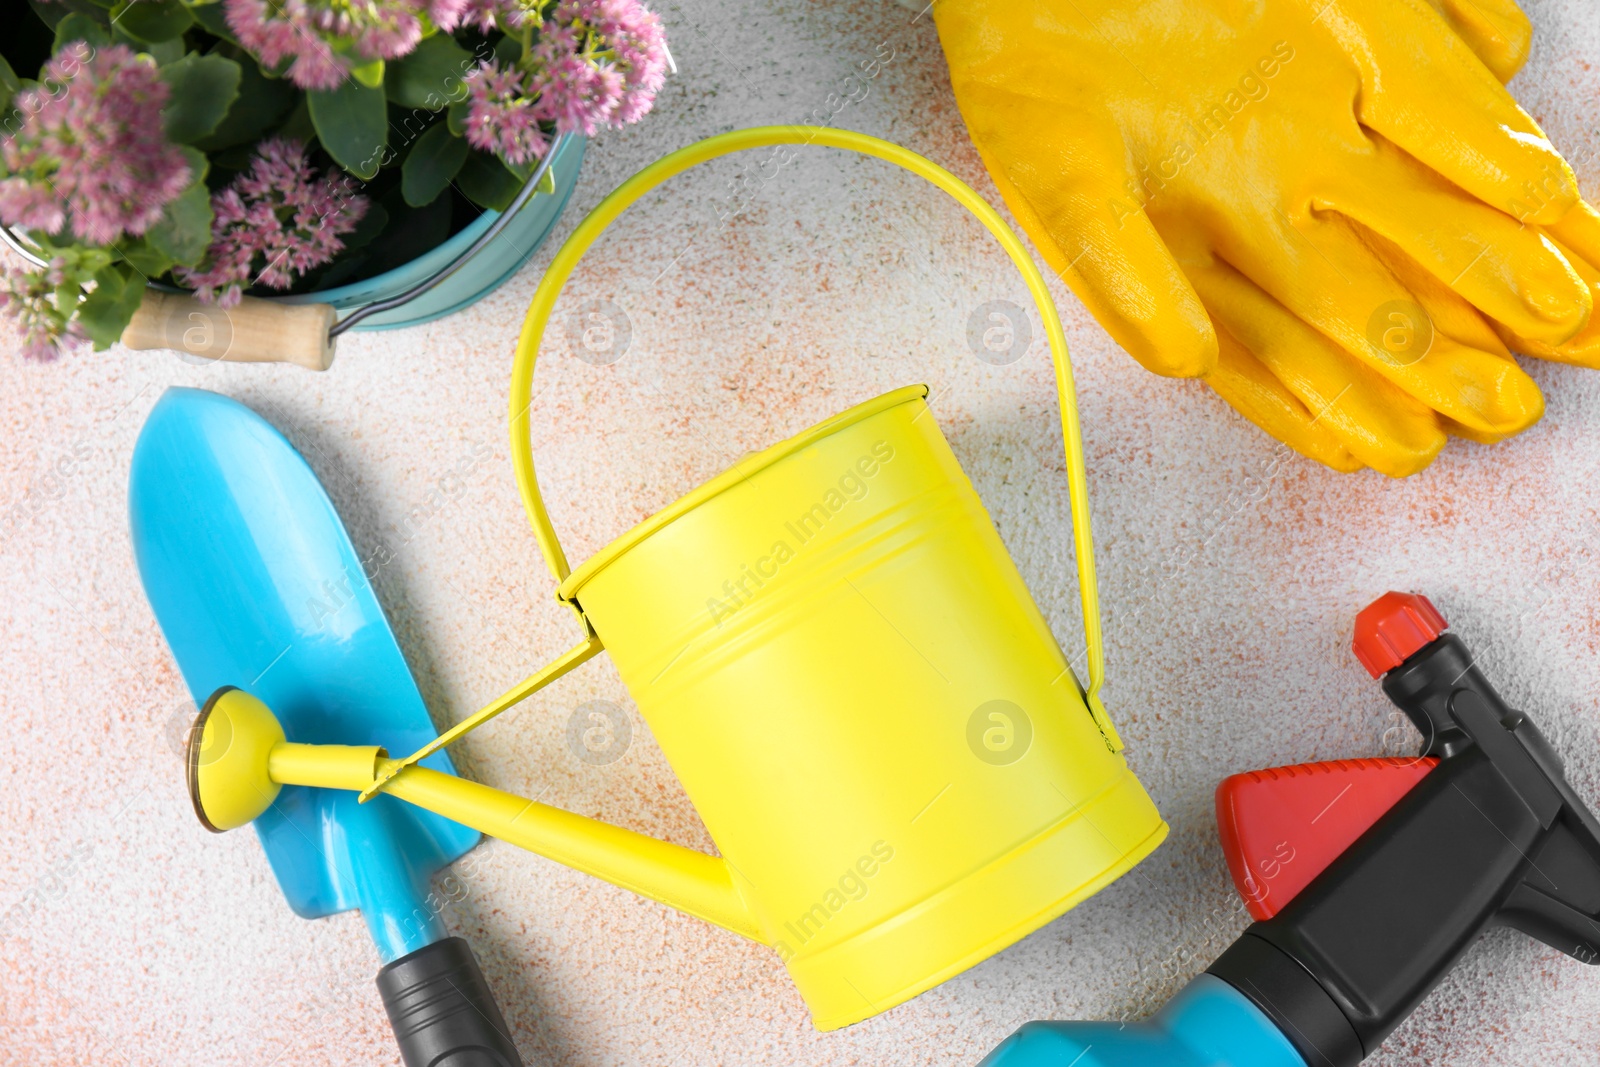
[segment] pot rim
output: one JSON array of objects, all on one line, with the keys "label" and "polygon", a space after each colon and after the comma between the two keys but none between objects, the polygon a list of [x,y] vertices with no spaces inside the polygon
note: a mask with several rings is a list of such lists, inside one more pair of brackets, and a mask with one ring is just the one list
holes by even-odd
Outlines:
[{"label": "pot rim", "polygon": [[[435,273],[448,266],[487,231],[502,214],[497,210],[485,209],[472,222],[440,244],[412,259],[376,276],[332,288],[293,294],[251,296],[269,302],[290,305],[318,303],[327,304],[338,310],[358,308],[382,299],[393,292],[400,292],[416,282],[417,264],[427,261]],[[43,261],[22,243],[25,239],[8,227],[0,225],[0,240],[13,251],[36,266],[43,265]],[[556,144],[551,167],[577,144],[580,157],[586,146],[586,138],[568,135]],[[161,292],[193,296],[194,290],[170,283],[146,279],[146,287]]]}]

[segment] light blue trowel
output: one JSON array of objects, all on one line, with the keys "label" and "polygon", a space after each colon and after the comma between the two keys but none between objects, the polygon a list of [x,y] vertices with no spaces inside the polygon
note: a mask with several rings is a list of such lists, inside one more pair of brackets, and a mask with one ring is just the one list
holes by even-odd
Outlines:
[{"label": "light blue trowel", "polygon": [[[202,390],[173,387],[154,406],[134,449],[128,490],[132,540],[147,597],[196,704],[204,706],[219,688],[240,684],[275,711],[290,741],[382,746],[393,752],[410,753],[434,738],[436,730],[343,524],[313,472],[282,434],[258,415],[232,399]],[[478,844],[480,833],[382,794],[361,805],[352,793],[288,785],[254,825],[290,908],[306,919],[359,908],[384,963],[377,980],[407,1067],[520,1067],[521,1061],[471,950],[460,938],[448,937],[430,882],[434,874]],[[454,773],[445,751],[422,761],[435,770]]]}]

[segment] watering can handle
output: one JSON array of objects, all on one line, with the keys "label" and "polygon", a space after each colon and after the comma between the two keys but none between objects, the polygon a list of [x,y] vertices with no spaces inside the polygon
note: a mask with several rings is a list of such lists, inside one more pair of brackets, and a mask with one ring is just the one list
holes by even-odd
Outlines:
[{"label": "watering can handle", "polygon": [[1035,301],[1049,341],[1055,368],[1070,494],[1075,551],[1088,660],[1088,689],[1085,700],[1110,745],[1121,746],[1098,697],[1105,671],[1085,465],[1075,393],[1063,326],[1041,272],[1014,231],[974,189],[923,156],[887,141],[851,131],[823,127],[767,126],[740,130],[708,138],[666,156],[637,173],[608,195],[577,227],[555,255],[532,300],[520,334],[510,392],[511,451],[520,492],[538,543],[558,586],[571,571],[539,491],[532,458],[529,427],[532,381],[539,345],[559,293],[581,257],[609,224],[645,193],[692,166],[741,150],[777,145],[822,145],[866,154],[892,163],[933,183],[974,214],[997,239],[1019,269]]},{"label": "watering can handle", "polygon": [[[1085,467],[1077,409],[1064,329],[1042,274],[1013,230],[975,190],[926,158],[884,140],[855,132],[819,127],[771,126],[751,128],[711,137],[670,154],[632,176],[609,195],[578,225],[555,255],[533,297],[520,334],[510,392],[511,451],[519,487],[535,536],[558,586],[571,571],[539,491],[531,451],[529,427],[532,381],[539,345],[559,293],[578,262],[606,226],[646,192],[694,165],[744,149],[785,144],[817,144],[858,152],[891,162],[937,185],[975,215],[998,240],[1016,264],[1036,302],[1052,352],[1062,419],[1075,549],[1088,662],[1086,704],[1109,748],[1120,751],[1120,739],[1100,700],[1104,662]],[[385,772],[360,795],[365,802],[404,768],[446,746],[598,654],[604,647],[576,604],[571,605],[586,633],[583,640],[553,661]]]}]

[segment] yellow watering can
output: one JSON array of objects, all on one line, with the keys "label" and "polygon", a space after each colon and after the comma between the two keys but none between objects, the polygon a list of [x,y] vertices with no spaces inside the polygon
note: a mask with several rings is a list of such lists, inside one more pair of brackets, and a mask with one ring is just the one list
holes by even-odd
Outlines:
[{"label": "yellow watering can", "polygon": [[[198,811],[218,830],[242,825],[266,809],[283,783],[387,793],[776,948],[822,1031],[860,1021],[907,1000],[1024,937],[1120,876],[1159,844],[1168,829],[1120,754],[1121,744],[1099,701],[1103,660],[1083,457],[1063,329],[1041,275],[1016,236],[986,202],[957,178],[909,150],[857,133],[813,127],[765,127],[723,134],[669,155],[633,177],[604,200],[560,248],[534,297],[520,337],[510,399],[512,450],[524,502],[545,558],[586,637],[565,654],[410,758],[391,761],[381,749],[288,743],[269,710],[242,690],[223,690],[208,703],[191,736],[190,783]],[[1083,691],[927,406],[925,386],[905,387],[873,399],[748,458],[633,529],[571,571],[540,496],[530,453],[528,413],[536,351],[558,293],[584,251],[613,218],[658,183],[694,164],[742,149],[797,143],[847,148],[889,161],[928,179],[972,211],[1006,248],[1034,293],[1056,361],[1090,680]],[[606,648],[721,853],[717,858],[415,765],[417,761],[570,671]]]}]

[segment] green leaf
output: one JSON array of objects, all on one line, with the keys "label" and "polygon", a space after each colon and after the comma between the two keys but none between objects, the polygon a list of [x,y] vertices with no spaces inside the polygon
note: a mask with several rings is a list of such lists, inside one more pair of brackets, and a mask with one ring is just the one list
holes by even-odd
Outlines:
[{"label": "green leaf", "polygon": [[21,89],[21,84],[14,71],[3,55],[0,55],[0,111],[6,108],[10,103],[15,93]]},{"label": "green leaf", "polygon": [[476,64],[473,55],[444,33],[421,40],[413,52],[389,65],[384,80],[384,87],[390,101],[402,107],[438,111],[452,104],[465,100],[467,93],[464,77]]},{"label": "green leaf", "polygon": [[172,40],[182,35],[194,23],[189,10],[180,0],[127,0],[114,10],[112,22],[117,29],[141,41],[153,44]]},{"label": "green leaf", "polygon": [[160,221],[147,232],[145,239],[149,246],[176,264],[191,266],[200,263],[210,243],[213,219],[209,190],[202,179],[197,179],[176,199],[167,204]]},{"label": "green leaf", "polygon": [[195,22],[210,34],[236,45],[238,42],[226,20],[224,5],[220,2],[197,4],[190,7],[190,13]]},{"label": "green leaf", "polygon": [[131,267],[124,265],[111,265],[98,270],[94,276],[96,287],[78,306],[76,319],[93,342],[96,350],[103,350],[118,341],[139,306],[145,289],[144,281]]},{"label": "green leaf", "polygon": [[413,144],[402,165],[402,191],[406,203],[414,207],[420,207],[430,203],[446,188],[465,162],[470,150],[466,142],[452,135],[445,123],[434,123]]},{"label": "green leaf", "polygon": [[118,250],[126,261],[146,279],[155,279],[170,270],[175,263],[165,254],[151,247],[145,237],[126,239],[118,245]]},{"label": "green leaf", "polygon": [[294,106],[298,95],[294,87],[286,81],[266,78],[253,60],[246,56],[235,64],[240,73],[237,93],[225,115],[209,135],[191,142],[208,153],[239,145],[252,145],[271,129],[279,124]]},{"label": "green leaf", "polygon": [[29,8],[54,32],[68,12],[65,8],[51,0],[28,0]]},{"label": "green leaf", "polygon": [[[496,158],[524,184],[530,179],[537,170],[542,161],[537,159],[532,159],[520,164],[515,164],[496,153]],[[544,193],[553,193],[555,189],[553,168],[546,170],[539,183],[536,191]]]},{"label": "green leaf", "polygon": [[207,156],[213,165],[224,171],[240,172],[250,169],[256,158],[256,143],[248,143],[212,151]]},{"label": "green leaf", "polygon": [[382,88],[385,80],[385,62],[381,58],[359,65],[353,66],[350,72],[351,76],[362,85],[371,88]]},{"label": "green leaf", "polygon": [[75,41],[86,41],[92,47],[98,49],[111,45],[111,35],[108,28],[101,22],[84,13],[74,11],[60,19],[55,28],[55,37],[52,47],[52,52],[57,54],[68,44]]},{"label": "green leaf", "polygon": [[532,176],[539,164],[539,160],[532,159],[520,164],[509,161],[503,155],[495,154],[503,165],[514,174],[524,183]]},{"label": "green leaf", "polygon": [[210,164],[209,159],[205,153],[193,146],[179,146],[179,150],[184,156],[191,172],[191,182],[201,182],[210,174]]},{"label": "green leaf", "polygon": [[306,93],[311,118],[322,146],[344,169],[362,179],[372,179],[387,159],[387,115],[385,97],[383,90],[363,86],[351,79],[332,91],[310,91]]},{"label": "green leaf", "polygon": [[466,122],[469,112],[469,108],[466,102],[451,104],[447,111],[447,122],[451,133],[456,136],[461,137],[465,136]]},{"label": "green leaf", "polygon": [[472,150],[455,178],[456,187],[470,200],[481,207],[502,211],[509,206],[524,182],[510,171],[496,156]]},{"label": "green leaf", "polygon": [[309,101],[305,95],[301,94],[294,108],[284,120],[278,132],[281,136],[296,140],[309,149],[318,142],[318,133],[310,111]]},{"label": "green leaf", "polygon": [[221,56],[190,53],[178,61],[161,68],[161,76],[170,88],[169,102],[162,112],[165,132],[172,141],[182,144],[194,144],[204,139],[218,128],[238,96],[242,76],[240,64]]},{"label": "green leaf", "polygon": [[167,41],[153,44],[141,42],[132,44],[136,51],[142,51],[151,56],[160,67],[168,66],[182,59],[186,52],[184,39],[180,36]]},{"label": "green leaf", "polygon": [[390,216],[381,203],[375,201],[368,204],[367,210],[357,224],[355,229],[342,237],[346,253],[369,244],[383,233],[389,224]]}]

